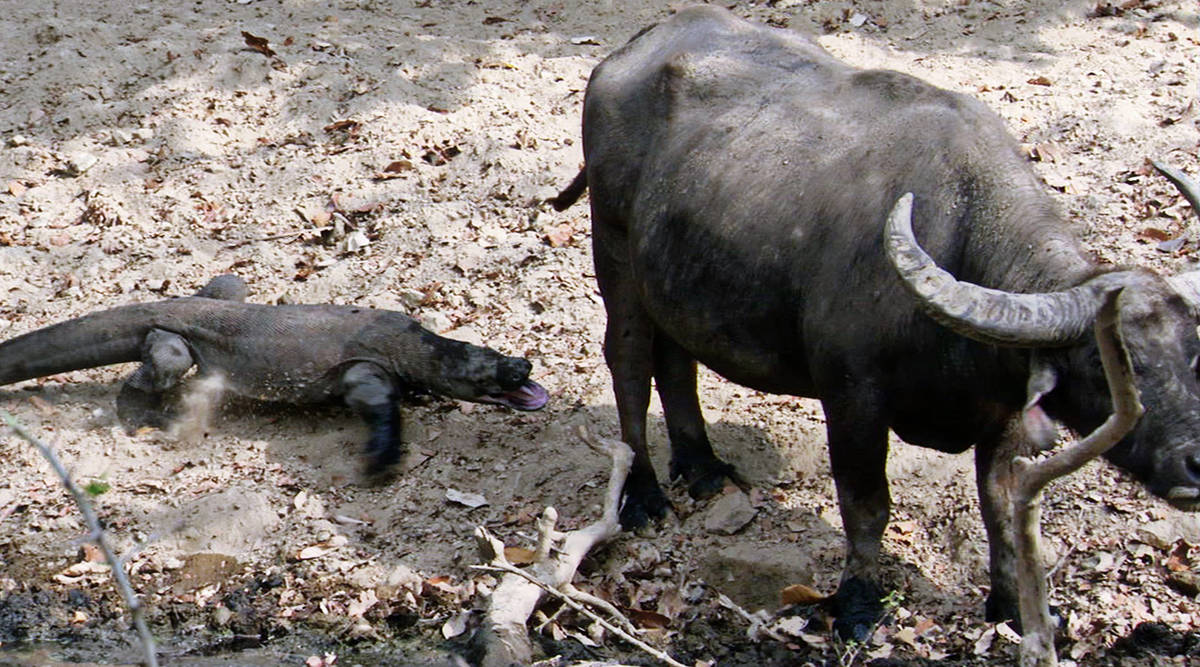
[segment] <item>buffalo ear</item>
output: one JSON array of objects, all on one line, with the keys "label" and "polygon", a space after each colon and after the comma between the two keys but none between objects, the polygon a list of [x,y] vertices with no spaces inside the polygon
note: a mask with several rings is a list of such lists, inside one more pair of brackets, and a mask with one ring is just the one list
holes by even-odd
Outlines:
[{"label": "buffalo ear", "polygon": [[1045,361],[1044,356],[1033,350],[1030,360],[1030,371],[1027,383],[1027,398],[1024,409],[1028,410],[1037,406],[1041,399],[1055,388],[1058,379],[1057,373],[1051,365]]},{"label": "buffalo ear", "polygon": [[1023,430],[1036,451],[1051,449],[1057,439],[1058,431],[1054,423],[1039,405],[1040,400],[1056,386],[1057,374],[1051,365],[1045,362],[1041,355],[1035,351],[1031,356],[1029,378],[1027,384],[1027,400],[1021,415]]}]

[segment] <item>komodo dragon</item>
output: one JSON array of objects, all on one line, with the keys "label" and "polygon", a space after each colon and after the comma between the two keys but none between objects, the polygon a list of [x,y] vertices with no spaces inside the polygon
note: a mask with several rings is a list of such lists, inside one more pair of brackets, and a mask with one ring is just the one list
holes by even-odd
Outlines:
[{"label": "komodo dragon", "polygon": [[243,303],[247,288],[238,276],[224,275],[215,278],[193,296],[113,308],[39,329],[0,343],[0,386],[78,369],[141,361],[141,366],[124,382],[117,399],[118,416],[125,427],[164,426],[173,414],[167,397],[194,365],[199,376],[220,376],[225,389],[242,397],[300,405],[340,398],[368,424],[367,471],[378,475],[400,460],[403,452],[398,397],[407,393],[429,393],[468,401],[503,405],[518,410],[539,410],[548,401],[548,391],[528,378],[532,364],[523,358],[505,356],[488,348],[441,337],[421,327],[415,319],[398,312],[343,305],[270,305]]}]

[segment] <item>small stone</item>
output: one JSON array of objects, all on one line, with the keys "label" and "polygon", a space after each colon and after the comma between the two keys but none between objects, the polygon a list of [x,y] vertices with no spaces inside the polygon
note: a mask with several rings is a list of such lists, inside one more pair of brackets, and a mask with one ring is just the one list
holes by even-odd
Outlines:
[{"label": "small stone", "polygon": [[1200,594],[1200,575],[1194,572],[1188,571],[1171,573],[1166,580],[1167,585],[1176,591],[1189,597],[1195,597]]},{"label": "small stone", "polygon": [[738,490],[724,495],[712,504],[706,514],[704,522],[705,529],[713,533],[731,535],[741,530],[755,517],[757,511],[751,504],[745,493]]},{"label": "small stone", "polygon": [[422,314],[421,318],[425,327],[435,333],[443,333],[448,331],[454,326],[449,317],[438,311],[433,312]]},{"label": "small stone", "polygon": [[14,147],[24,146],[28,144],[28,139],[24,136],[19,134],[15,134],[9,137],[8,142],[9,146]]},{"label": "small stone", "polygon": [[133,130],[132,135],[139,140],[146,141],[154,137],[154,133],[153,129],[144,127]]},{"label": "small stone", "polygon": [[1171,516],[1171,518],[1148,522],[1138,527],[1136,531],[1136,537],[1139,541],[1161,550],[1171,549],[1175,542],[1181,539],[1192,545],[1200,544],[1200,524],[1195,517],[1187,515]]},{"label": "small stone", "polygon": [[212,615],[212,621],[214,626],[220,628],[226,627],[233,617],[233,613],[226,607],[222,606],[218,606],[214,608]]},{"label": "small stone", "polygon": [[67,171],[73,175],[80,175],[93,167],[98,161],[98,157],[86,152],[81,151],[73,153],[67,157]]},{"label": "small stone", "polygon": [[415,309],[421,305],[425,299],[425,295],[422,291],[410,288],[402,288],[399,292],[399,299],[407,309]]},{"label": "small stone", "polygon": [[127,144],[133,141],[134,136],[132,132],[122,128],[112,129],[110,136],[110,143],[115,146]]}]

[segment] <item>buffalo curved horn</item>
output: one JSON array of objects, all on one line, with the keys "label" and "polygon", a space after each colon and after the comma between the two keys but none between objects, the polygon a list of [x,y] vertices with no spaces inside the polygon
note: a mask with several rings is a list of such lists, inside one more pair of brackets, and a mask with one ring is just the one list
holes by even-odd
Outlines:
[{"label": "buffalo curved horn", "polygon": [[[1150,160],[1155,169],[1172,183],[1189,203],[1195,214],[1200,215],[1200,186],[1182,171],[1153,159]],[[1192,271],[1167,278],[1168,284],[1187,302],[1194,317],[1200,318],[1200,271]]]},{"label": "buffalo curved horn", "polygon": [[1200,320],[1200,269],[1167,277],[1166,281],[1171,288],[1185,300],[1193,317]]},{"label": "buffalo curved horn", "polygon": [[1025,347],[1053,347],[1070,345],[1091,333],[1092,324],[1108,292],[1122,288],[1119,274],[1103,275],[1066,291],[1035,294],[1012,293],[960,281],[938,266],[916,241],[912,228],[911,218],[913,194],[907,193],[900,197],[888,216],[885,231],[885,246],[888,257],[908,289],[932,318],[956,333],[990,344]]}]

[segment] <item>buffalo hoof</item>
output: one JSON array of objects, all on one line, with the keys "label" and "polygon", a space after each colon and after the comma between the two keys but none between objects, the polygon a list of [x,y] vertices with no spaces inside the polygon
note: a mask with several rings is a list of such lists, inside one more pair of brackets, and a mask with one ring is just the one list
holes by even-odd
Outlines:
[{"label": "buffalo hoof", "polygon": [[624,502],[620,512],[620,522],[624,530],[635,532],[661,520],[665,518],[671,509],[670,501],[656,482],[635,484],[631,478],[626,486]]},{"label": "buffalo hoof", "polygon": [[857,577],[852,577],[842,582],[831,601],[831,608],[835,619],[833,626],[836,635],[846,641],[866,642],[884,618],[883,591],[877,584]]},{"label": "buffalo hoof", "polygon": [[689,494],[693,499],[702,500],[716,495],[722,491],[727,480],[732,479],[734,472],[734,466],[711,456],[703,460],[686,459],[682,457],[678,459],[673,458],[670,467],[671,479],[682,479],[687,485]]},{"label": "buffalo hoof", "polygon": [[[1010,626],[1019,634],[1023,631],[1020,615],[1019,602],[1015,595],[1003,593],[994,589],[988,596],[985,603],[985,617],[988,622],[998,623],[1008,621]],[[1062,627],[1063,620],[1059,609],[1051,604],[1048,610],[1052,623],[1057,627]]]}]

